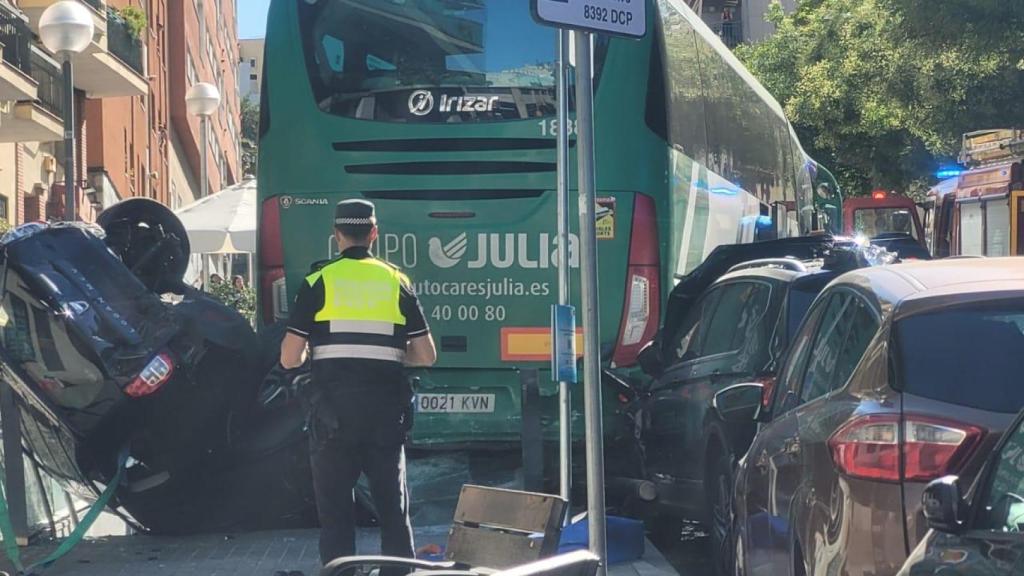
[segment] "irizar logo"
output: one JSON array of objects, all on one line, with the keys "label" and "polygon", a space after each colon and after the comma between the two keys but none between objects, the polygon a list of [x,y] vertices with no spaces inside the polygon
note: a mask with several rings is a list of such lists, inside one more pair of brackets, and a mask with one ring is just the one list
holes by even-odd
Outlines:
[{"label": "irizar logo", "polygon": [[424,116],[428,114],[432,111],[434,104],[434,98],[431,92],[426,90],[416,90],[410,94],[408,104],[409,112],[417,116]]},{"label": "irizar logo", "polygon": [[447,113],[454,112],[488,112],[493,111],[499,99],[499,96],[489,96],[469,95],[453,97],[442,95],[440,100],[439,111]]},{"label": "irizar logo", "polygon": [[437,266],[441,268],[447,269],[457,265],[465,254],[468,246],[467,233],[462,233],[453,240],[442,246],[441,240],[437,237],[433,237],[428,241],[429,249],[429,256],[432,262]]},{"label": "irizar logo", "polygon": [[[428,254],[432,263],[441,269],[449,269],[459,265],[467,254],[473,256],[465,265],[470,269],[479,269],[487,267],[506,269],[515,266],[522,269],[546,269],[558,266],[558,240],[549,233],[543,233],[536,235],[524,233],[479,233],[473,238],[463,232],[445,244],[439,237],[431,237],[428,242]],[[572,233],[568,249],[570,266],[576,269],[579,265],[579,238]],[[475,240],[475,252],[469,251],[471,238]]]}]

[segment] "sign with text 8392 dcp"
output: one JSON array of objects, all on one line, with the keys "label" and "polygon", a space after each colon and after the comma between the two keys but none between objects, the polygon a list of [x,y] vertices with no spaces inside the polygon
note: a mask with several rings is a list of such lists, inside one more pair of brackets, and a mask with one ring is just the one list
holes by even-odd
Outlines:
[{"label": "sign with text 8392 dcp", "polygon": [[540,23],[563,28],[620,35],[638,38],[646,35],[646,8],[647,0],[531,0],[531,8],[535,19]]}]

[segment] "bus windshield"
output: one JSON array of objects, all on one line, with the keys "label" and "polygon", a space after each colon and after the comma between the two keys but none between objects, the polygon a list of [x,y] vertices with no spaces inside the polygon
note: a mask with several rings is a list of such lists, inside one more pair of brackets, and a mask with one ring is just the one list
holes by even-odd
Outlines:
[{"label": "bus windshield", "polygon": [[555,69],[557,60],[555,31],[535,24],[520,3],[503,0],[411,0],[383,2],[379,0],[322,0],[312,3],[300,3],[300,27],[308,75],[316,102],[323,112],[345,117],[377,121],[442,123],[491,120],[513,120],[556,115]]}]

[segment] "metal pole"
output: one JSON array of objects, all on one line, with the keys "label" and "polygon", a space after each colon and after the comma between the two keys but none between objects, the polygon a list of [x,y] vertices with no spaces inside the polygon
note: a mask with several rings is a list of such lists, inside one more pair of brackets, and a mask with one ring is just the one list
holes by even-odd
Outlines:
[{"label": "metal pole", "polygon": [[76,207],[75,128],[73,73],[70,53],[64,53],[63,57],[62,68],[64,83],[64,130],[65,152],[65,221],[77,221]]},{"label": "metal pole", "polygon": [[200,197],[205,198],[208,194],[208,190],[209,186],[208,181],[208,125],[209,117],[205,115],[200,116],[201,122],[201,188]]},{"label": "metal pole", "polygon": [[584,340],[584,382],[586,438],[588,515],[590,551],[602,559],[597,576],[606,576],[606,537],[600,341],[598,306],[598,270],[595,210],[596,203],[593,113],[593,95],[591,57],[591,37],[589,33],[576,31],[575,37],[577,134],[577,154],[580,210],[581,282]]},{"label": "metal pole", "polygon": [[[558,99],[557,162],[557,192],[559,301],[559,305],[569,305],[571,297],[570,287],[571,269],[569,263],[570,228],[569,223],[569,143],[568,132],[569,112],[569,67],[568,63],[569,49],[569,32],[559,29],[558,36],[559,45],[558,82]],[[560,430],[560,496],[567,501],[565,520],[571,517],[571,509],[572,415],[570,382],[559,382]]]}]

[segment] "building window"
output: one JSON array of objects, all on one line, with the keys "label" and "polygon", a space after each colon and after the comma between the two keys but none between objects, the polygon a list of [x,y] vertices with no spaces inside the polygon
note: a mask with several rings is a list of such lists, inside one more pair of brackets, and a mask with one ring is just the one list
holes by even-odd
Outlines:
[{"label": "building window", "polygon": [[0,195],[0,219],[8,222],[9,214],[9,202],[8,197],[4,195]]},{"label": "building window", "polygon": [[188,82],[190,87],[198,83],[198,76],[193,57],[190,51],[187,55],[187,74]]}]

